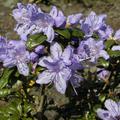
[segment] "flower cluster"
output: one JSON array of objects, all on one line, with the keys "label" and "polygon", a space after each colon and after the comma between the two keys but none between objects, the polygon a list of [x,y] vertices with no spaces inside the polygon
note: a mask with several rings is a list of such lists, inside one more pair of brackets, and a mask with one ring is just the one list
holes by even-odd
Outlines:
[{"label": "flower cluster", "polygon": [[[111,77],[113,81],[119,77],[119,71],[117,67],[120,66],[120,60],[119,62],[120,54],[120,29],[115,32],[113,30],[110,26],[106,24],[106,14],[97,15],[93,11],[86,17],[81,13],[74,14],[67,16],[64,15],[62,11],[58,10],[54,5],[49,13],[44,12],[35,4],[29,4],[25,5],[21,3],[18,3],[16,8],[13,10],[12,15],[16,21],[16,25],[14,29],[19,36],[20,40],[8,40],[7,38],[0,36],[0,61],[4,68],[8,68],[12,69],[17,68],[18,72],[17,71],[18,78],[28,78],[25,80],[31,79],[35,79],[35,85],[39,85],[46,84],[46,86],[50,84],[54,85],[57,91],[61,93],[61,94],[65,94],[69,85],[72,87],[77,95],[77,88],[81,87],[81,82],[89,80],[93,77],[96,84],[100,82],[105,83],[105,87],[103,86],[102,90],[94,89],[90,91],[95,91],[98,98],[101,93],[98,92],[105,90],[107,85],[111,86],[115,84],[110,84]],[[105,101],[105,106],[108,110],[98,109],[97,112],[98,117],[104,120],[120,120],[120,102],[117,103],[110,99]],[[115,77],[112,77],[112,73],[116,75]],[[113,68],[113,70],[110,69]]]},{"label": "flower cluster", "polygon": [[1,43],[0,54],[0,59],[2,63],[3,61],[3,66],[6,67],[10,68],[16,66],[17,66],[17,68],[20,74],[24,74],[22,75],[27,76],[29,75],[29,68],[27,64],[29,62],[30,58],[29,53],[26,49],[25,44],[23,41],[17,41],[13,40],[7,41],[6,38],[2,37],[0,37],[0,42],[1,40],[0,45]]},{"label": "flower cluster", "polygon": [[[83,80],[83,79],[79,71],[84,70],[85,66],[81,63],[87,60],[88,62],[96,64],[99,58],[102,58],[108,61],[110,57],[106,50],[105,42],[111,38],[115,40],[119,41],[120,37],[120,31],[119,29],[112,38],[113,31],[111,27],[107,25],[105,20],[107,16],[104,14],[97,16],[95,12],[91,12],[86,18],[81,13],[69,15],[67,18],[62,11],[58,10],[54,5],[48,14],[44,12],[38,7],[34,4],[30,4],[24,5],[22,3],[18,3],[16,8],[14,9],[12,14],[16,22],[16,26],[14,30],[20,35],[20,40],[17,41],[13,40],[8,40],[4,37],[0,37],[0,60],[3,64],[4,67],[10,68],[16,66],[20,74],[27,76],[32,73],[29,69],[29,63],[33,63],[34,72],[37,67],[42,66],[44,69],[44,71],[40,72],[36,81],[39,84],[43,84],[54,83],[56,88],[60,93],[64,94],[66,90],[68,82],[69,81],[74,87],[79,86],[78,83]],[[75,29],[73,28],[77,28],[77,30],[82,32],[83,34],[82,38],[76,37],[70,38],[68,43],[64,38],[64,42],[68,44],[65,46],[60,45],[62,41],[58,40],[59,34],[56,30],[64,30],[68,29],[71,31]],[[26,45],[29,40],[30,36],[34,35],[39,34],[46,35],[46,44],[39,44],[33,49],[29,51]],[[113,51],[117,51],[120,50],[120,46],[115,44],[112,48]],[[76,47],[70,43],[74,42],[71,40],[75,38],[78,43],[78,47]]]},{"label": "flower cluster", "polygon": [[17,23],[15,30],[20,36],[22,40],[27,40],[27,36],[30,34],[40,33],[43,32],[46,36],[47,34],[47,41],[51,43],[54,38],[54,31],[53,27],[61,27],[64,23],[66,18],[65,17],[62,12],[63,11],[58,11],[56,7],[53,7],[50,12],[51,13],[46,13],[42,12],[40,8],[39,8],[34,4],[29,4],[25,6],[20,3],[18,3],[18,8],[13,10],[13,16],[15,19]]}]

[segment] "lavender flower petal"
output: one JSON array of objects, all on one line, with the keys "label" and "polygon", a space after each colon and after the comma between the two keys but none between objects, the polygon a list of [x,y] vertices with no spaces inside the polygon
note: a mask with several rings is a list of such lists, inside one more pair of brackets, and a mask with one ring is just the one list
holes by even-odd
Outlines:
[{"label": "lavender flower petal", "polygon": [[111,118],[110,112],[109,112],[106,110],[98,109],[97,112],[98,117],[102,119],[103,120],[113,120],[115,119]]},{"label": "lavender flower petal", "polygon": [[23,62],[19,61],[17,62],[17,66],[19,73],[25,76],[28,76],[29,74],[29,68],[27,64],[28,63],[26,63],[22,61]]},{"label": "lavender flower petal", "polygon": [[44,52],[44,46],[42,45],[40,45],[35,48],[35,53],[39,54],[43,54]]},{"label": "lavender flower petal", "polygon": [[45,40],[51,43],[54,38],[54,31],[52,27],[50,26],[49,26],[44,30],[44,34],[47,36],[47,40]]},{"label": "lavender flower petal", "polygon": [[68,16],[67,20],[67,24],[74,25],[78,24],[82,16],[82,14],[80,13],[76,14],[73,14]]},{"label": "lavender flower petal", "polygon": [[62,53],[62,49],[60,45],[58,43],[54,43],[50,48],[50,50],[52,57],[56,60],[57,60],[61,57]]},{"label": "lavender flower petal", "polygon": [[117,30],[114,36],[115,39],[118,40],[120,39],[120,29],[118,30]]},{"label": "lavender flower petal", "polygon": [[39,55],[34,52],[31,52],[30,55],[30,60],[34,62],[38,61],[39,56],[38,58],[38,56]]},{"label": "lavender flower petal", "polygon": [[97,75],[99,79],[104,80],[108,80],[110,76],[110,74],[111,72],[107,70],[103,70]]},{"label": "lavender flower petal", "polygon": [[71,46],[67,46],[64,50],[63,54],[62,55],[63,60],[66,64],[67,65],[71,65],[71,61],[72,63],[71,59],[73,54],[73,48]]},{"label": "lavender flower petal", "polygon": [[118,45],[116,45],[112,47],[111,50],[116,51],[120,51],[120,46]]},{"label": "lavender flower petal", "polygon": [[120,108],[118,107],[120,107],[117,103],[110,99],[109,99],[105,101],[105,106],[110,112],[110,113],[113,117],[120,116],[120,110],[119,112]]},{"label": "lavender flower petal", "polygon": [[55,27],[60,27],[64,25],[66,20],[66,18],[63,13],[62,11],[58,11],[56,7],[54,6],[53,6],[50,12],[50,14],[54,20],[55,21],[54,25],[55,23]]},{"label": "lavender flower petal", "polygon": [[69,68],[65,68],[61,71],[60,71],[58,75],[56,75],[54,82],[56,88],[58,92],[61,92],[59,93],[64,94],[66,90],[67,86],[66,80],[67,81],[70,79],[71,75],[71,70]]},{"label": "lavender flower petal", "polygon": [[47,84],[53,81],[54,75],[54,73],[50,72],[52,71],[46,70],[40,74],[39,75],[37,81],[36,79],[36,83],[41,84]]},{"label": "lavender flower petal", "polygon": [[114,102],[113,100],[109,99],[108,98],[105,102],[105,106],[107,109],[108,110],[98,109],[97,112],[98,117],[102,119],[103,120],[119,120],[120,116],[120,103],[118,102]]},{"label": "lavender flower petal", "polygon": [[113,33],[113,29],[109,26],[104,25],[101,29],[98,30],[98,34],[101,40],[105,40],[110,38],[111,37]]},{"label": "lavender flower petal", "polygon": [[105,50],[101,50],[99,56],[99,57],[103,57],[105,60],[109,59],[109,55],[108,54]]}]

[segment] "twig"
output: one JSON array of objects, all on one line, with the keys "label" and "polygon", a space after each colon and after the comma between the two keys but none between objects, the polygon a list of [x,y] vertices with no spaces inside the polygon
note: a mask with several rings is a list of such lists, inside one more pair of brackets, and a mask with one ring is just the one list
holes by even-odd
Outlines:
[{"label": "twig", "polygon": [[38,111],[42,113],[43,111],[44,102],[45,96],[45,85],[43,85],[42,84],[41,89],[40,102],[40,104],[38,108]]},{"label": "twig", "polygon": [[45,101],[45,85],[42,85],[41,88],[40,101],[37,111],[38,111],[37,117],[39,118],[37,119],[43,120],[43,109]]}]

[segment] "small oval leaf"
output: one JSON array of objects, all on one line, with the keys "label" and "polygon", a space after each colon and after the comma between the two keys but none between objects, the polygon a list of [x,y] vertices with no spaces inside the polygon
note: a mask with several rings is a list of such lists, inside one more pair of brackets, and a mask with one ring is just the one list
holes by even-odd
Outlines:
[{"label": "small oval leaf", "polygon": [[66,39],[70,39],[71,36],[70,31],[69,29],[56,29],[55,32],[62,36]]},{"label": "small oval leaf", "polygon": [[44,42],[47,38],[48,37],[42,34],[36,34],[31,36],[30,36],[26,43],[27,48],[30,50],[31,50]]},{"label": "small oval leaf", "polygon": [[7,84],[10,76],[14,69],[5,69],[1,78],[0,79],[0,89],[4,88]]}]

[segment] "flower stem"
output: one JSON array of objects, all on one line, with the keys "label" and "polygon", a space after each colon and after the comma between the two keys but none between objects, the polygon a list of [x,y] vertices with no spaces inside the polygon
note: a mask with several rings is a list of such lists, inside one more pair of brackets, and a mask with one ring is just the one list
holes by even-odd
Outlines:
[{"label": "flower stem", "polygon": [[39,105],[37,109],[38,113],[37,115],[38,119],[42,119],[41,120],[43,119],[43,109],[45,101],[45,85],[41,85],[41,90],[40,97],[40,101]]},{"label": "flower stem", "polygon": [[44,101],[45,103],[44,99],[45,101],[45,85],[42,85],[41,88],[41,92],[40,99],[41,97],[40,102],[40,104],[38,110],[38,111],[42,113],[43,111]]}]

